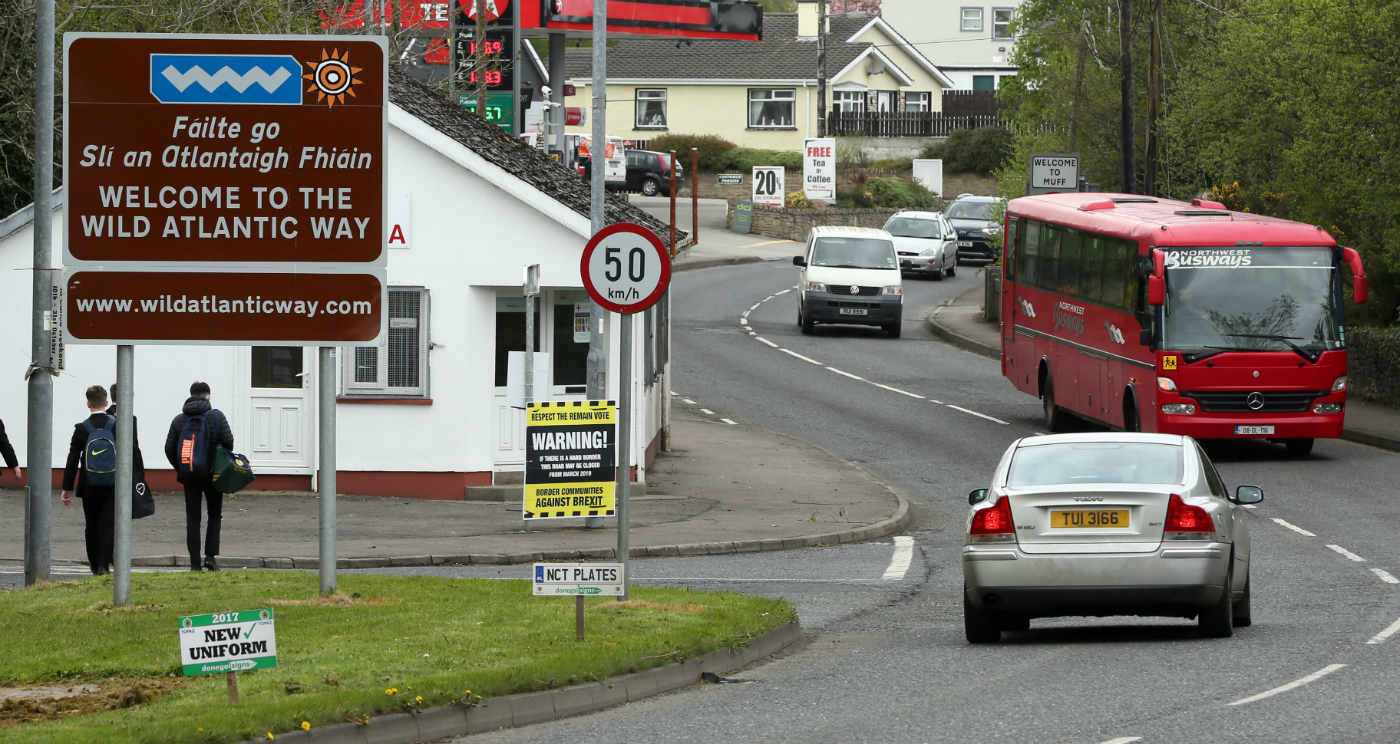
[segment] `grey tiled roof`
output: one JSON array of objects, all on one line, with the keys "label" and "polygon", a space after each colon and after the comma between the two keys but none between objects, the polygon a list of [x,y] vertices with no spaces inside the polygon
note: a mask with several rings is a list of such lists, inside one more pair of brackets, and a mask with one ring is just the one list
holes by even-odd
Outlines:
[{"label": "grey tiled roof", "polygon": [[[491,124],[450,103],[446,98],[391,66],[389,81],[389,95],[391,102],[435,129],[570,209],[587,218],[590,212],[590,187],[580,175]],[[670,227],[625,201],[609,193],[605,202],[606,224],[630,222],[649,228],[659,236],[664,236]],[[689,232],[677,230],[678,247],[683,247],[689,243]]]},{"label": "grey tiled roof", "polygon": [[[649,39],[625,39],[608,48],[607,73],[609,78],[671,80],[680,79],[817,79],[817,44],[814,38],[797,38],[797,16],[793,14],[764,14],[762,41]],[[870,43],[846,43],[848,39],[875,17],[866,13],[830,15],[830,32],[827,38],[827,73],[833,76],[869,47]],[[566,56],[566,74],[571,80],[591,76],[591,47],[569,47]]]}]

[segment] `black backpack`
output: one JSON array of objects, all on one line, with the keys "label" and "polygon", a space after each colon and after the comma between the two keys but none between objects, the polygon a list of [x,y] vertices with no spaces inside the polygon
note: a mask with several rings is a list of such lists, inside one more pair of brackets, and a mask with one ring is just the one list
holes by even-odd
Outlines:
[{"label": "black backpack", "polygon": [[84,482],[89,486],[114,486],[117,459],[115,454],[114,433],[115,418],[108,416],[106,424],[101,428],[96,427],[90,420],[85,420],[83,424],[87,431],[87,440],[83,452]]},{"label": "black backpack", "polygon": [[177,444],[177,481],[183,484],[201,484],[209,482],[212,474],[213,456],[215,437],[213,426],[217,420],[217,409],[212,409],[206,413],[189,416],[181,429]]}]

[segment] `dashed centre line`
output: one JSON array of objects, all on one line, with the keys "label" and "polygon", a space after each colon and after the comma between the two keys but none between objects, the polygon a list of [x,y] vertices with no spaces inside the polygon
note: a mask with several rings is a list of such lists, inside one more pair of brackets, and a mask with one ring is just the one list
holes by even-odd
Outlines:
[{"label": "dashed centre line", "polygon": [[1326,547],[1344,556],[1350,560],[1356,562],[1365,562],[1365,559],[1340,546],[1332,544],[1328,544]]},{"label": "dashed centre line", "polygon": [[1377,568],[1372,568],[1371,571],[1383,581],[1390,584],[1400,584],[1400,580],[1385,570]]},{"label": "dashed centre line", "polygon": [[727,418],[721,418],[720,420],[725,423],[731,425],[737,425],[737,422]]},{"label": "dashed centre line", "polygon": [[708,415],[715,415],[713,411],[709,410],[710,409],[701,408],[700,410],[704,413]]},{"label": "dashed centre line", "polygon": [[836,373],[856,380],[865,381],[862,377],[828,366],[826,369]]},{"label": "dashed centre line", "polygon": [[907,396],[919,399],[927,399],[923,396],[919,395],[896,388],[879,383],[872,382],[873,385],[880,388]]},{"label": "dashed centre line", "polygon": [[810,358],[786,348],[779,347],[779,350],[792,356],[802,360],[820,366],[824,366],[816,360]]},{"label": "dashed centre line", "polygon": [[777,344],[772,342],[765,338],[760,336],[755,339],[773,348],[780,348]]},{"label": "dashed centre line", "polygon": [[894,550],[890,564],[882,576],[882,580],[900,580],[906,575],[912,561],[914,541],[912,537],[906,536],[895,536],[894,541]]},{"label": "dashed centre line", "polygon": [[1009,425],[1009,422],[1004,421],[981,413],[964,408],[951,404],[947,404],[947,407],[982,418],[989,420],[1002,425]]},{"label": "dashed centre line", "polygon": [[1386,640],[1397,632],[1400,632],[1400,620],[1397,620],[1385,629],[1367,641],[1367,645],[1377,645],[1385,642]]},{"label": "dashed centre line", "polygon": [[1101,742],[1101,744],[1130,744],[1133,742],[1141,741],[1142,737],[1121,737]]},{"label": "dashed centre line", "polygon": [[1274,522],[1286,528],[1308,537],[1316,537],[1315,534],[1290,523],[1282,519],[1274,517],[1276,518],[1271,518]]},{"label": "dashed centre line", "polygon": [[1333,664],[1302,678],[1281,686],[1228,704],[1230,706],[1243,705],[1265,699],[1310,683],[1341,669],[1347,666],[1346,664]]}]

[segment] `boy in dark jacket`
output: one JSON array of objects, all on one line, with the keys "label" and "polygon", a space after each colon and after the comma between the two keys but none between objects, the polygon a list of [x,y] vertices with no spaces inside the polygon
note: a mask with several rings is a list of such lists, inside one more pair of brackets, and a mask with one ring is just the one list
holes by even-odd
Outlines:
[{"label": "boy in dark jacket", "polygon": [[105,428],[112,419],[104,412],[108,405],[107,391],[101,386],[95,385],[87,389],[86,396],[90,417],[76,425],[64,471],[61,499],[65,506],[70,505],[76,484],[76,496],[82,500],[85,520],[85,541],[89,564],[94,575],[107,575],[113,559],[115,496],[115,486],[95,486],[87,484],[87,478],[77,479],[79,468],[84,467],[83,456],[88,440],[88,430],[85,424],[90,423],[97,429]]},{"label": "boy in dark jacket", "polygon": [[6,434],[3,421],[0,421],[0,458],[3,458],[6,468],[11,470],[16,481],[21,480],[21,472],[15,452]]},{"label": "boy in dark jacket", "polygon": [[[222,495],[212,487],[212,474],[202,482],[184,484],[184,490],[187,516],[187,545],[191,561],[191,570],[200,571],[202,566],[205,570],[218,571],[216,556],[219,552],[219,538],[222,508]],[[181,413],[174,418],[167,436],[165,451],[168,460],[174,469],[179,470],[179,444],[181,432],[190,417],[204,414],[209,428],[211,450],[215,443],[222,444],[227,451],[233,451],[234,439],[226,416],[212,407],[209,401],[211,392],[208,383],[196,382],[191,385],[190,396],[185,403]],[[207,502],[209,513],[203,553],[204,559],[201,563],[200,525],[202,500]]]}]

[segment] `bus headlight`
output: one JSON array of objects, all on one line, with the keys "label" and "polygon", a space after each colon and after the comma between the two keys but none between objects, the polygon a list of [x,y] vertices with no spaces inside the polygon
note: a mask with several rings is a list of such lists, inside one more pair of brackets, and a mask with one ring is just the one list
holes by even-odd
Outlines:
[{"label": "bus headlight", "polygon": [[1318,403],[1313,406],[1312,412],[1316,414],[1326,414],[1341,413],[1343,406],[1339,403]]},{"label": "bus headlight", "polygon": [[1157,377],[1157,384],[1160,390],[1170,392],[1177,392],[1177,387],[1175,383],[1171,378],[1163,377]]},{"label": "bus headlight", "polygon": [[1341,376],[1336,379],[1331,389],[1333,392],[1346,391],[1348,384],[1348,376]]},{"label": "bus headlight", "polygon": [[1196,406],[1193,404],[1164,404],[1161,408],[1163,414],[1186,414],[1188,415],[1196,413]]}]

